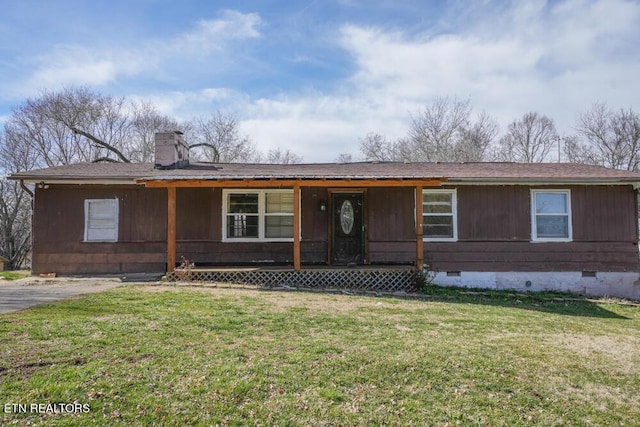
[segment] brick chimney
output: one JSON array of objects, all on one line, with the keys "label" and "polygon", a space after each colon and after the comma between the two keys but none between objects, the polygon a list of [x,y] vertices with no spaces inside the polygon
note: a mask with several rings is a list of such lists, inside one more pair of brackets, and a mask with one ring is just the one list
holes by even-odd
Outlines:
[{"label": "brick chimney", "polygon": [[179,131],[171,131],[167,132],[157,132],[155,135],[155,168],[160,169],[173,169],[185,167],[189,165],[189,146],[182,137],[183,133]]}]

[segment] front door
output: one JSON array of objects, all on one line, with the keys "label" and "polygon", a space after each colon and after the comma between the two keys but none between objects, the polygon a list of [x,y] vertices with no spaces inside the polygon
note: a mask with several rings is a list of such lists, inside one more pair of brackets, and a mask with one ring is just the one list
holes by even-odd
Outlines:
[{"label": "front door", "polygon": [[363,193],[334,193],[332,196],[332,231],[331,254],[331,263],[335,265],[364,264],[364,244],[363,221]]}]

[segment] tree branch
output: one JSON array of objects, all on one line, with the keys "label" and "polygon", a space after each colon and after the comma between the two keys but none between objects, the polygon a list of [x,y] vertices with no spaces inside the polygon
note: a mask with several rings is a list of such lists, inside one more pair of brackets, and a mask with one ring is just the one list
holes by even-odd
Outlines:
[{"label": "tree branch", "polygon": [[216,146],[210,143],[197,143],[195,144],[189,145],[189,148],[190,150],[194,148],[201,147],[207,147],[212,149],[217,150]]},{"label": "tree branch", "polygon": [[106,143],[87,132],[81,130],[73,126],[69,126],[74,133],[79,134],[89,139],[99,145],[105,148],[114,153],[125,163],[130,163],[130,160],[120,151],[116,148],[111,145]]},{"label": "tree branch", "polygon": [[107,157],[101,157],[92,161],[92,163],[106,162],[115,163],[119,163],[119,161],[118,160]]}]

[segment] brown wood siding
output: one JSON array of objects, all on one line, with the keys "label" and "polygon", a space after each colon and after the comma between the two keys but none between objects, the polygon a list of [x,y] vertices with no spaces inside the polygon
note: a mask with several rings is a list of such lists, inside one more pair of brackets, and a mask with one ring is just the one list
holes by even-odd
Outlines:
[{"label": "brown wood siding", "polygon": [[[458,191],[458,242],[424,242],[425,262],[442,271],[576,271],[585,270],[608,271],[638,271],[637,228],[635,193],[631,186],[582,186],[533,188],[567,188],[571,190],[573,243],[530,243],[530,186],[459,186]],[[165,189],[149,189],[137,186],[86,186],[52,185],[47,189],[36,189],[33,229],[33,273],[57,272],[63,274],[120,273],[164,270],[166,261],[166,233],[167,197]],[[222,189],[180,187],[177,191],[177,212],[178,258],[184,256],[200,264],[267,263],[290,264],[293,260],[293,243],[257,243],[222,242]],[[367,251],[369,262],[374,264],[395,263],[409,264],[415,262],[414,195],[412,188],[369,188],[366,193]],[[319,209],[321,199],[329,204],[328,190],[324,188],[302,188],[302,224],[301,259],[303,264],[327,264],[329,227],[328,212]],[[120,199],[119,241],[115,243],[84,243],[84,199],[115,198]]]},{"label": "brown wood siding", "polygon": [[[74,186],[52,185],[47,189],[36,189],[34,204],[33,237],[33,254],[32,269],[35,274],[50,272],[65,274],[151,272],[164,271],[166,259],[166,191],[162,189],[147,189],[136,186],[109,187],[105,186]],[[100,243],[84,242],[84,199],[119,198],[119,228],[118,243]]]},{"label": "brown wood siding", "polygon": [[226,242],[204,241],[178,241],[177,248],[177,255],[179,260],[182,255],[197,264],[222,265],[246,264],[259,263],[267,263],[288,264],[293,262],[293,242]]},{"label": "brown wood siding", "polygon": [[402,241],[382,242],[378,241],[369,243],[369,260],[371,264],[415,264],[416,258],[416,243],[414,239],[413,241]]},{"label": "brown wood siding", "polygon": [[[293,262],[293,242],[222,242],[222,190],[207,188],[179,188],[177,192],[178,203],[177,212],[178,229],[177,236],[178,242],[177,253],[178,261],[182,256],[198,264],[221,265],[228,264],[271,263],[288,264]],[[320,200],[327,202],[327,190],[323,188],[304,188],[301,192],[302,207],[301,230],[302,228],[301,259],[303,263],[327,263],[327,217],[328,213],[319,209]]]},{"label": "brown wood siding", "polygon": [[414,208],[415,202],[415,190],[411,188],[391,187],[387,188],[371,188],[367,190],[366,200],[368,224],[367,230],[368,234],[368,254],[369,262],[373,264],[380,263],[394,263],[409,264],[415,262],[416,252],[415,212]]},{"label": "brown wood siding", "polygon": [[631,242],[636,240],[637,221],[635,207],[635,194],[632,186],[537,186],[533,187],[519,186],[461,186],[457,188],[458,198],[458,240],[463,241],[531,241],[531,189],[567,189],[571,191],[573,241],[608,242],[606,241]]},{"label": "brown wood siding", "polygon": [[[227,265],[257,263],[264,264],[291,264],[293,260],[293,242],[236,242],[202,241],[191,240],[193,241],[178,241],[177,248],[178,262],[183,256],[198,265]],[[301,260],[303,264],[326,264],[327,254],[327,242],[303,242],[301,244]]]},{"label": "brown wood siding", "polygon": [[177,240],[221,240],[221,230],[222,190],[218,189],[204,188],[178,188],[177,193]]},{"label": "brown wood siding", "polygon": [[587,270],[600,271],[638,271],[640,267],[637,246],[632,243],[614,242],[580,242],[558,243],[499,242],[425,242],[425,263],[437,271],[579,271]]},{"label": "brown wood siding", "polygon": [[[329,212],[329,197],[327,188],[316,187],[318,188],[302,188],[301,191],[301,260],[302,264],[328,264]],[[320,210],[320,203],[325,202],[326,209],[324,211]]]},{"label": "brown wood siding", "polygon": [[573,237],[575,241],[604,242],[633,242],[637,240],[637,218],[635,206],[635,192],[631,186],[571,186],[573,221]]},{"label": "brown wood siding", "polygon": [[[533,187],[515,186],[462,186],[457,188],[458,196],[458,242],[424,242],[425,262],[440,271],[580,271],[584,270],[607,271],[640,271],[637,245],[635,246],[637,225],[634,189],[630,186],[537,186]],[[531,189],[570,189],[571,195],[573,242],[561,243],[531,243]]]},{"label": "brown wood siding", "polygon": [[[327,242],[328,237],[329,205],[328,192],[326,188],[301,188],[301,219],[302,241]],[[320,211],[320,204],[322,200],[326,207],[325,211]]]},{"label": "brown wood siding", "polygon": [[519,186],[462,186],[457,188],[458,240],[481,240],[485,241],[508,240],[530,240],[531,229],[530,224],[530,188]]}]

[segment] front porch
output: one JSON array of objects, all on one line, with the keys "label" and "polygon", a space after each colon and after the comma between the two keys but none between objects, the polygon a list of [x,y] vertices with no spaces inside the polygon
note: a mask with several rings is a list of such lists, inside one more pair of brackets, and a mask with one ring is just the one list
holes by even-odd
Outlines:
[{"label": "front porch", "polygon": [[369,266],[347,267],[306,267],[297,269],[289,267],[271,267],[264,267],[185,268],[177,268],[166,274],[167,280],[172,281],[239,283],[271,288],[276,287],[286,287],[312,289],[336,289],[381,292],[413,292],[418,288],[423,278],[422,273],[413,266]]},{"label": "front porch", "polygon": [[[200,264],[235,265],[239,262],[259,265],[266,262],[290,265],[295,273],[287,274],[287,280],[308,283],[309,287],[330,286],[336,281],[361,282],[368,280],[346,276],[361,276],[365,273],[345,273],[338,275],[333,268],[321,274],[309,265],[351,265],[412,264],[420,270],[424,263],[423,236],[423,188],[439,187],[445,179],[417,178],[306,179],[254,178],[199,179],[137,180],[148,188],[165,188],[167,197],[167,271],[170,276],[180,256]],[[250,274],[251,280],[268,281],[262,273]],[[407,279],[393,287],[410,287]],[[370,289],[371,285],[356,284]]]}]

